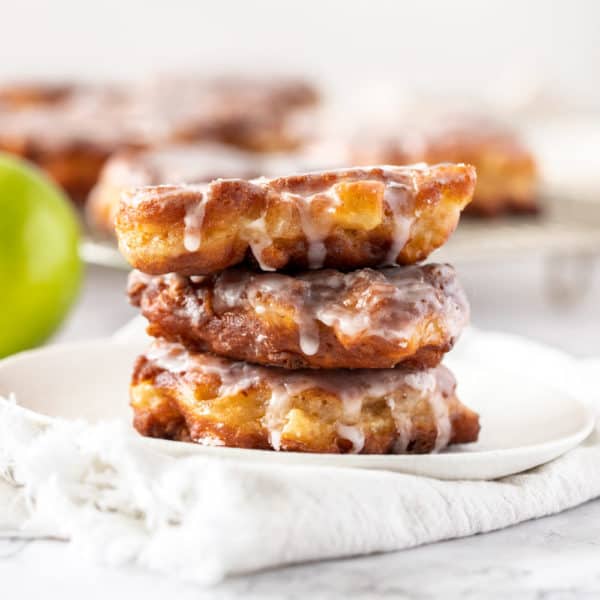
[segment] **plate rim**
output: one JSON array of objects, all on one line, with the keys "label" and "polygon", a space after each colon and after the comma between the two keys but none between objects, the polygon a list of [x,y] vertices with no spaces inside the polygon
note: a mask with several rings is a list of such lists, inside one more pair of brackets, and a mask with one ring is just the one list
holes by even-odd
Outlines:
[{"label": "plate rim", "polygon": [[[544,461],[536,461],[530,468],[550,462],[582,443],[595,429],[598,417],[592,405],[556,385],[545,383],[546,389],[557,392],[565,400],[577,406],[583,422],[579,430],[557,439],[507,448],[475,450],[466,452],[445,452],[425,454],[390,454],[378,455],[356,454],[333,455],[325,453],[275,452],[271,450],[236,448],[228,448],[224,446],[208,446],[192,442],[183,442],[142,436],[131,430],[132,438],[147,448],[174,456],[204,456],[208,458],[231,459],[242,457],[251,461],[265,464],[282,465],[286,463],[292,466],[316,466],[342,468],[377,468],[390,470],[389,462],[410,463],[416,461],[436,463],[445,466],[454,466],[467,458],[473,463],[505,457],[510,457],[535,450],[539,454],[552,454],[551,458]],[[48,354],[67,353],[89,347],[115,346],[135,351],[143,349],[146,340],[125,340],[107,337],[97,337],[91,339],[66,342],[23,351],[0,360],[0,376],[4,369],[21,362],[32,360]],[[69,420],[64,417],[56,417],[19,405],[37,424],[50,425],[58,419]],[[490,367],[485,365],[486,370],[504,371],[496,366]],[[453,361],[467,363],[462,359],[455,357]],[[339,464],[341,459],[348,464]],[[105,423],[111,419],[102,419]]]}]

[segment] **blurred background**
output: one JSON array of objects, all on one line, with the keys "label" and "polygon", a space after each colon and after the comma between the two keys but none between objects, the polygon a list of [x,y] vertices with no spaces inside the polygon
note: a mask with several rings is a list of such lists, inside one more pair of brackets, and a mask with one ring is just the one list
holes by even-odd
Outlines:
[{"label": "blurred background", "polygon": [[82,3],[75,0],[36,1],[4,2],[3,54],[7,59],[0,66],[2,77],[87,78],[123,79],[174,69],[216,74],[226,71],[302,73],[318,78],[320,84],[342,89],[351,96],[367,94],[369,83],[400,86],[400,91],[424,90],[438,94],[453,92],[516,104],[533,100],[530,96],[540,94],[574,108],[594,110],[600,100],[600,91],[594,78],[600,61],[600,48],[597,43],[600,9],[594,0],[493,0],[483,3],[472,0],[403,2],[390,0],[356,1],[321,0],[316,6],[298,1],[256,0],[242,3],[231,0],[212,2],[173,0],[166,2],[137,0]]},{"label": "blurred background", "polygon": [[[89,212],[87,183],[75,195],[48,155],[76,138],[76,149],[101,141],[104,150],[90,178],[114,186],[114,172],[100,170],[115,152],[180,143],[216,143],[261,156],[258,171],[277,172],[275,165],[317,168],[352,162],[411,162],[436,159],[473,161],[489,184],[481,189],[480,210],[465,219],[452,241],[437,258],[454,262],[472,302],[473,325],[527,335],[582,356],[600,353],[600,82],[600,4],[591,0],[550,1],[470,0],[409,2],[376,0],[302,2],[262,0],[234,2],[111,0],[91,4],[70,0],[1,2],[4,26],[0,40],[0,87],[75,85],[89,88],[59,102],[22,102],[9,94],[0,103],[0,149],[39,164],[75,198],[77,218],[84,223],[80,250],[86,263],[81,292],[52,341],[108,335],[135,315],[124,295],[126,274],[109,234]],[[273,108],[273,85],[293,79],[305,83],[319,97]],[[205,132],[223,98],[236,108],[218,119],[251,119],[252,127],[225,135]],[[171,124],[184,116],[195,121],[194,136],[171,136]],[[253,80],[224,93],[208,82],[224,76]],[[15,284],[5,275],[0,281],[0,293]],[[152,124],[147,120],[147,99],[152,97]],[[106,100],[108,83],[120,100]],[[135,87],[135,103],[128,97]]]}]

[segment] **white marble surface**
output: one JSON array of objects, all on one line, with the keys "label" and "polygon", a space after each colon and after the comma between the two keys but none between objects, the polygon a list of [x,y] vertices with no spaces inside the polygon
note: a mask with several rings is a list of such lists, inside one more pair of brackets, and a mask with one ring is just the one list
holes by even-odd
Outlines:
[{"label": "white marble surface", "polygon": [[283,598],[287,599],[386,598],[420,600],[447,598],[502,600],[510,598],[545,600],[596,599],[600,597],[600,502],[594,502],[556,516],[526,523],[514,528],[471,538],[446,542],[402,552],[298,566],[233,579],[213,588],[205,589],[139,571],[91,566],[83,559],[71,553],[67,544],[56,542],[0,541],[0,579],[3,589],[18,592],[17,598],[37,598],[41,594],[67,599],[84,597],[88,600],[111,597],[156,599],[175,598],[179,600],[240,597],[250,599]]},{"label": "white marble surface", "polygon": [[[600,500],[564,513],[495,533],[447,542],[396,553],[304,565],[237,578],[207,590],[159,576],[129,569],[113,569],[90,565],[83,557],[74,555],[67,544],[55,541],[0,540],[0,581],[7,598],[37,598],[41,596],[69,598],[143,597],[147,599],[173,597],[183,600],[190,598],[408,598],[417,600],[433,598],[460,598],[591,599],[600,597]],[[600,274],[598,264],[586,294],[575,294],[577,300],[565,305],[550,301],[546,288],[545,266],[536,260],[523,260],[517,264],[457,265],[472,300],[473,322],[481,327],[514,331],[554,344],[581,356],[600,355]],[[88,276],[79,305],[54,341],[58,342],[107,335],[136,313],[126,305],[124,291],[125,273],[93,267],[88,269]]]}]

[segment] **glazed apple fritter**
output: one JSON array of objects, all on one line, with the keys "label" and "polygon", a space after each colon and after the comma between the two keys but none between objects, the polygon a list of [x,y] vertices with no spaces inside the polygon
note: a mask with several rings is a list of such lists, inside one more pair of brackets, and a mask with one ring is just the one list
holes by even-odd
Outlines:
[{"label": "glazed apple fritter", "polygon": [[97,184],[90,194],[86,207],[87,222],[96,230],[108,234],[114,235],[114,224],[122,193],[130,188],[163,184],[198,183],[222,177],[254,178],[264,174],[264,159],[255,153],[245,152],[230,146],[205,141],[205,143],[172,145],[135,152],[121,152],[111,157],[102,170]]},{"label": "glazed apple fritter", "polygon": [[102,167],[110,155],[119,149],[129,147],[144,147],[141,139],[135,140],[132,132],[127,133],[125,127],[118,127],[107,111],[101,115],[91,102],[74,100],[62,103],[25,109],[12,113],[0,113],[0,150],[19,156],[36,164],[64,189],[75,202],[82,204],[96,181]]},{"label": "glazed apple fritter", "polygon": [[407,167],[367,167],[310,173],[268,180],[263,178],[254,180],[226,179],[199,186],[161,186],[141,188],[123,195],[116,221],[116,229],[121,251],[133,267],[150,274],[176,272],[183,275],[210,274],[251,259],[264,270],[279,270],[284,268],[317,269],[324,267],[347,269],[419,262],[444,243],[457,225],[461,211],[471,200],[476,180],[475,168],[462,164],[443,164],[434,166],[418,165]]},{"label": "glazed apple fritter", "polygon": [[465,213],[478,216],[491,217],[508,213],[536,213],[539,209],[537,198],[537,169],[534,157],[513,131],[484,119],[470,118],[453,118],[449,116],[444,123],[440,122],[423,130],[409,127],[392,136],[388,135],[359,136],[350,149],[350,164],[380,163],[393,164],[407,164],[420,161],[429,163],[446,162],[462,162],[473,165],[477,172],[477,185],[472,202],[465,208]]},{"label": "glazed apple fritter", "polygon": [[[291,78],[230,78],[213,79],[208,86],[208,95],[201,87],[207,83],[190,81],[193,88],[200,86],[203,101],[208,109],[197,111],[195,120],[190,121],[187,134],[179,135],[176,139],[190,141],[210,139],[255,152],[277,152],[297,149],[313,131],[312,109],[319,103],[319,96],[314,87],[304,81]],[[175,102],[180,103],[179,94],[176,87]]]},{"label": "glazed apple fritter", "polygon": [[229,358],[291,369],[308,368],[334,369],[341,368],[387,369],[401,363],[417,368],[434,367],[453,344],[469,319],[469,305],[452,266],[430,264],[425,266],[396,267],[379,270],[363,269],[344,274],[333,270],[321,270],[295,275],[256,273],[241,269],[230,269],[216,275],[203,277],[185,277],[173,274],[153,277],[134,271],[129,278],[129,294],[131,301],[149,321],[148,333],[200,351],[209,351]]},{"label": "glazed apple fritter", "polygon": [[78,202],[83,203],[95,183],[106,160],[115,152],[142,149],[182,142],[213,140],[257,151],[270,151],[294,148],[301,143],[304,132],[294,126],[297,116],[318,100],[313,88],[295,80],[282,79],[271,83],[244,79],[212,80],[190,78],[183,81],[172,81],[169,85],[163,78],[160,85],[102,86],[65,89],[62,97],[60,88],[56,89],[57,99],[53,101],[50,93],[34,87],[4,91],[4,100],[0,99],[0,150],[20,156],[39,165]]},{"label": "glazed apple fritter", "polygon": [[135,427],[142,435],[211,445],[301,452],[382,454],[387,453],[425,453],[439,451],[450,444],[477,441],[479,429],[479,417],[456,398],[454,377],[444,366],[418,372],[404,369],[374,370],[293,371],[256,366],[200,353],[191,353],[182,346],[159,340],[137,360],[130,391]]}]

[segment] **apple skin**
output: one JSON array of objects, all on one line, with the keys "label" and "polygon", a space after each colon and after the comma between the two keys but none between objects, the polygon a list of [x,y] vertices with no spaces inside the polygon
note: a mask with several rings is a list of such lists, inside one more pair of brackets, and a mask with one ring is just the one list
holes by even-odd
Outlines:
[{"label": "apple skin", "polygon": [[51,335],[62,322],[77,296],[82,278],[82,265],[79,256],[79,223],[73,207],[62,191],[34,166],[8,155],[0,154],[0,358],[39,345]]}]

